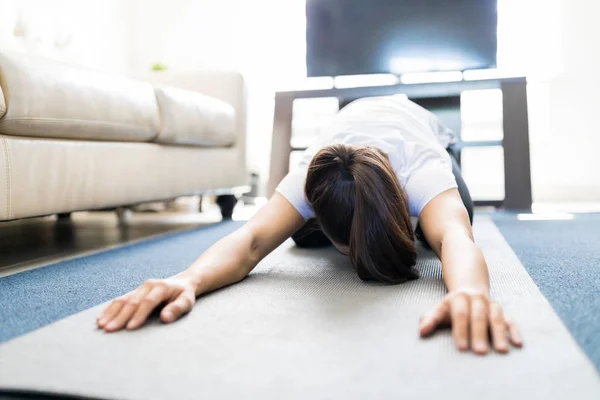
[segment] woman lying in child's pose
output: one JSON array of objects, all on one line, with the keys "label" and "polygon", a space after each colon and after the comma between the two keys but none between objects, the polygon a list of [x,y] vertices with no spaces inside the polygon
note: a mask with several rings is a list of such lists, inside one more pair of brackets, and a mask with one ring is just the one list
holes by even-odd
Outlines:
[{"label": "woman lying in child's pose", "polygon": [[[330,125],[325,127],[318,143],[306,151],[299,168],[285,177],[268,203],[244,226],[215,244],[185,271],[170,279],[148,281],[137,289],[115,300],[98,318],[98,326],[108,331],[140,328],[155,308],[164,305],[159,317],[166,323],[173,322],[192,309],[197,296],[243,280],[263,258],[291,236],[299,247],[315,247],[332,245],[348,256],[360,279],[399,283],[419,278],[414,268],[416,261],[415,238],[426,242],[440,258],[448,295],[420,321],[420,335],[429,335],[438,326],[451,324],[457,349],[488,353],[490,333],[493,347],[497,352],[508,352],[510,343],[520,347],[522,342],[516,326],[504,315],[501,307],[490,299],[488,271],[484,257],[474,242],[471,228],[473,205],[452,148],[454,136],[434,115],[403,97],[391,96],[357,100],[341,110]],[[419,217],[415,233],[411,223],[411,216]]]}]

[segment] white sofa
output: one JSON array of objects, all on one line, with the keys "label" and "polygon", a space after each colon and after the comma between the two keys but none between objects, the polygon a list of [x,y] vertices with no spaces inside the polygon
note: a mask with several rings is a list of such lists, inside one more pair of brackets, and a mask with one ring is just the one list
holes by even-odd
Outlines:
[{"label": "white sofa", "polygon": [[134,80],[68,65],[44,58],[0,51],[0,221],[84,210],[102,209],[205,193],[229,194],[243,191],[248,180],[246,165],[246,99],[243,79],[240,74],[227,72],[181,73],[158,72],[150,74],[147,81]]}]

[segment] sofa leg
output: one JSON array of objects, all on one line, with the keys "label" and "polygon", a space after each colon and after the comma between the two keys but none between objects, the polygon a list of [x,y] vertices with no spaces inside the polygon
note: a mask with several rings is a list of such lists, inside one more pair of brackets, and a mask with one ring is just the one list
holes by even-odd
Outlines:
[{"label": "sofa leg", "polygon": [[69,212],[67,213],[61,213],[57,214],[57,220],[63,222],[70,221],[71,219],[71,213]]},{"label": "sofa leg", "polygon": [[223,219],[231,219],[232,217],[233,211],[238,201],[237,197],[233,195],[223,195],[217,196],[216,203],[220,208]]},{"label": "sofa leg", "polygon": [[116,212],[118,220],[118,224],[121,226],[127,225],[131,219],[133,213],[132,213],[131,209],[124,207],[120,207],[116,209]]}]

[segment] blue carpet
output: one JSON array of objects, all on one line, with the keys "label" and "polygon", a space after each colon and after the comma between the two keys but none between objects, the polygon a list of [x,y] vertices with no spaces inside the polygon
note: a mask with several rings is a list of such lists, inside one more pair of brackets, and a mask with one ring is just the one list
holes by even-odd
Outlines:
[{"label": "blue carpet", "polygon": [[580,346],[600,372],[600,214],[576,215],[575,220],[561,221],[519,221],[514,213],[491,214],[494,221],[530,275],[548,300]]},{"label": "blue carpet", "polygon": [[[193,230],[174,234],[86,257],[71,260],[5,277],[0,279],[0,343],[29,332],[117,297],[135,288],[146,279],[169,277],[187,268],[198,256],[215,242],[241,226],[242,222],[229,221]],[[165,253],[174,255],[165,257]]]}]

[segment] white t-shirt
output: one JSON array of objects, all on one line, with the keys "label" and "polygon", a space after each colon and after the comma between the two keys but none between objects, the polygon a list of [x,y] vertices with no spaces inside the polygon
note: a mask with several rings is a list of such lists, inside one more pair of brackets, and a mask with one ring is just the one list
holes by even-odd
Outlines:
[{"label": "white t-shirt", "polygon": [[304,196],[304,190],[307,168],[315,154],[323,147],[335,144],[362,144],[376,147],[386,153],[400,183],[407,193],[410,216],[418,216],[427,203],[439,194],[457,186],[452,170],[452,163],[446,148],[456,141],[453,131],[442,125],[435,115],[409,100],[404,95],[363,98],[355,101],[343,108],[321,132],[319,138],[302,156],[298,169],[289,173],[281,182],[276,190],[288,200],[302,216],[306,220],[314,217],[314,211]]}]

